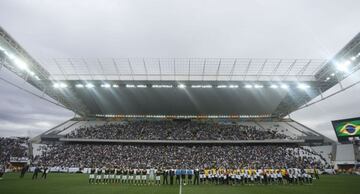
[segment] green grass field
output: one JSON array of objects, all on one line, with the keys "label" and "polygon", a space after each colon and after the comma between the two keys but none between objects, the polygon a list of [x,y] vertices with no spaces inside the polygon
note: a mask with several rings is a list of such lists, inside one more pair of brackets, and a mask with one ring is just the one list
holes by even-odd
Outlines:
[{"label": "green grass field", "polygon": [[[19,174],[8,173],[4,175],[3,180],[0,180],[0,193],[3,194],[83,194],[165,194],[179,194],[179,185],[143,186],[138,186],[122,184],[94,185],[89,185],[87,175],[79,174],[49,174],[47,180],[40,179],[35,181],[31,180],[31,174],[27,174],[23,179],[19,179]],[[319,180],[315,180],[313,185],[256,185],[252,186],[244,185],[239,186],[221,185],[203,185],[197,186],[189,185],[183,186],[183,194],[217,194],[221,193],[232,194],[237,194],[241,193],[246,194],[280,194],[284,193],[299,194],[318,194],[322,193],[327,194],[360,194],[360,176],[355,176],[339,175],[337,176],[321,176]]]}]

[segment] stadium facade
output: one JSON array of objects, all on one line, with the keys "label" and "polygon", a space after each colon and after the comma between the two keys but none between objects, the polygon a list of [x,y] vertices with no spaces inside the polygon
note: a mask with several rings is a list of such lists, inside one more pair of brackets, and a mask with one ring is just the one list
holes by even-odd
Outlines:
[{"label": "stadium facade", "polygon": [[[302,107],[308,106],[315,97],[319,96],[324,100],[323,93],[339,83],[341,88],[340,92],[345,89],[340,82],[359,69],[360,53],[360,33],[356,36],[330,60],[316,59],[268,59],[224,58],[174,58],[170,59],[158,58],[113,58],[105,59],[65,58],[34,60],[4,29],[0,28],[0,68],[6,68],[20,77],[43,93],[48,101],[70,110],[77,114],[74,118],[55,127],[33,139],[34,142],[41,143],[53,142],[66,144],[77,143],[145,144],[227,144],[255,144],[291,144],[305,146],[313,145],[320,146],[333,144],[334,142],[316,131],[286,117],[290,113]],[[87,127],[137,121],[138,120],[185,120],[189,121],[239,124],[257,128],[264,131],[271,130],[294,138],[285,139],[235,140],[179,140],[129,139],[106,139],[68,138],[66,135],[82,127]],[[328,152],[337,155],[331,146],[326,148]]]}]

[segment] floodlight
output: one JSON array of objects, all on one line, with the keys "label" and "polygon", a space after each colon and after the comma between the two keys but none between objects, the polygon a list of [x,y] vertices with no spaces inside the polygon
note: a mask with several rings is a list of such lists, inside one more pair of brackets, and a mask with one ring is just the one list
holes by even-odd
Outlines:
[{"label": "floodlight", "polygon": [[87,88],[94,88],[95,87],[92,83],[88,83],[84,86]]},{"label": "floodlight", "polygon": [[217,88],[227,88],[229,86],[225,85],[218,85]]},{"label": "floodlight", "polygon": [[35,76],[35,73],[32,71],[27,72],[32,76]]},{"label": "floodlight", "polygon": [[306,89],[310,88],[310,86],[306,84],[300,83],[300,85],[299,83],[297,87],[300,89]]},{"label": "floodlight", "polygon": [[245,88],[253,88],[253,86],[249,84],[245,85]]},{"label": "floodlight", "polygon": [[263,85],[259,85],[255,84],[254,87],[255,88],[263,88]]},{"label": "floodlight", "polygon": [[120,86],[116,84],[113,84],[112,87],[114,88],[118,88]]},{"label": "floodlight", "polygon": [[135,88],[135,85],[131,85],[127,84],[126,87],[127,88]]},{"label": "floodlight", "polygon": [[16,57],[12,54],[9,53],[5,51],[5,54],[7,54],[8,58],[12,60],[15,60]]},{"label": "floodlight", "polygon": [[171,88],[174,86],[170,85],[152,85],[152,88]]},{"label": "floodlight", "polygon": [[229,88],[238,88],[240,86],[236,85],[229,85]]},{"label": "floodlight", "polygon": [[101,84],[101,87],[104,88],[110,88],[111,86],[112,85],[105,83],[107,84]]},{"label": "floodlight", "polygon": [[147,86],[145,85],[138,85],[135,87],[140,88],[147,88]]},{"label": "floodlight", "polygon": [[281,84],[281,86],[279,86],[283,89],[288,89],[289,87],[289,86],[285,84]]},{"label": "floodlight", "polygon": [[21,69],[23,70],[27,70],[28,68],[27,64],[21,60],[17,58],[13,59],[14,62],[16,66],[17,66]]},{"label": "floodlight", "polygon": [[82,84],[76,84],[75,87],[78,88],[84,88],[84,85]]},{"label": "floodlight", "polygon": [[351,63],[350,61],[345,61],[345,62],[337,64],[336,63],[336,68],[340,71],[344,72],[348,72],[350,70],[348,69]]},{"label": "floodlight", "polygon": [[53,86],[55,88],[66,88],[67,86],[67,84],[63,83],[54,83]]},{"label": "floodlight", "polygon": [[270,87],[270,88],[277,89],[278,87],[278,85],[272,84]]},{"label": "floodlight", "polygon": [[179,83],[178,88],[186,88],[186,85],[182,84],[180,84]]}]

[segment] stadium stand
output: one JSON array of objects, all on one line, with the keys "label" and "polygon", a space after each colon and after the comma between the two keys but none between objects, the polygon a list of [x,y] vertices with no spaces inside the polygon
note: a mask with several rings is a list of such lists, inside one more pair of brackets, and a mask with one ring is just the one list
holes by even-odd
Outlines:
[{"label": "stadium stand", "polygon": [[121,139],[154,140],[253,140],[276,139],[291,139],[291,138],[274,130],[263,130],[255,125],[245,125],[233,123],[226,124],[185,121],[130,121],[132,122],[113,123],[100,125],[84,126],[76,129],[65,136],[67,138],[105,139]]},{"label": "stadium stand", "polygon": [[[69,125],[65,123],[66,127],[58,133],[60,140],[48,141],[44,139],[48,143],[37,147],[37,162],[41,165],[54,167],[81,168],[104,167],[113,168],[117,167],[126,168],[200,168],[213,167],[236,168],[240,167],[257,168],[324,168],[329,166],[329,160],[309,147],[301,146],[297,140],[308,135],[305,128],[289,130],[290,126],[284,121],[275,122],[249,121],[244,122],[225,120],[204,120],[200,121],[155,119],[153,120],[122,120],[118,121],[94,120],[87,121],[83,120],[78,121],[74,124]],[[253,140],[261,141],[254,144]],[[160,140],[166,140],[165,144]],[[271,140],[271,144],[265,143]],[[149,140],[144,142],[140,140]]]},{"label": "stadium stand", "polygon": [[332,163],[330,162],[335,158],[332,155],[332,146],[330,145],[325,145],[323,146],[316,146],[308,147],[313,150],[314,150],[314,152],[319,154],[325,159],[328,164]]},{"label": "stadium stand", "polygon": [[6,138],[0,137],[0,164],[9,164],[11,157],[20,158],[29,156],[28,143],[27,145],[28,138],[16,138],[18,137],[10,138]]},{"label": "stadium stand", "polygon": [[[63,123],[64,127],[56,126],[57,130],[51,129],[40,136],[44,144],[38,147],[36,160],[40,165],[59,168],[99,168],[103,167],[112,168],[120,167],[125,168],[201,168],[212,167],[221,168],[305,168],[310,169],[314,168],[323,169],[329,167],[329,159],[316,152],[311,148],[301,145],[306,137],[318,135],[310,133],[308,128],[288,123],[296,123],[291,120],[267,121],[258,121],[252,120],[244,121],[223,119],[193,120],[185,119],[179,120],[159,119],[105,120],[75,120]],[[47,139],[49,131],[59,138],[55,139]]]},{"label": "stadium stand", "polygon": [[338,165],[341,164],[353,164],[355,163],[354,146],[355,145],[349,144],[343,144],[341,145],[337,145],[336,158],[336,162]]},{"label": "stadium stand", "polygon": [[119,167],[126,168],[147,168],[151,167],[160,168],[202,168],[211,167],[236,168],[240,167],[257,168],[296,168],[323,168],[325,164],[324,162],[315,157],[314,153],[295,145],[237,145],[239,146],[217,145],[206,146],[200,145],[189,145],[185,146],[173,145],[115,145],[93,144],[57,144],[41,148],[45,150],[39,159],[39,163],[44,166],[61,167],[101,167],[105,166],[109,168]]}]

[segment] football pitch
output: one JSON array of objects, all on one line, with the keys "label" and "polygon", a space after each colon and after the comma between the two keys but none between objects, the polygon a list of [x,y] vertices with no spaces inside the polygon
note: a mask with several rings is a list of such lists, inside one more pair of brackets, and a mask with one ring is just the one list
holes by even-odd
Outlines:
[{"label": "football pitch", "polygon": [[[3,194],[84,194],[179,194],[179,185],[143,186],[139,186],[123,184],[88,184],[88,176],[81,174],[48,174],[48,179],[31,180],[31,174],[28,173],[23,179],[19,179],[19,174],[9,173],[4,175],[3,180],[0,180],[0,193]],[[336,176],[321,176],[319,181],[315,179],[313,185],[258,185],[239,185],[235,186],[227,185],[213,185],[209,184],[196,186],[192,185],[187,185],[182,187],[182,194],[217,194],[221,193],[232,194],[237,194],[241,193],[248,194],[279,194],[283,193],[300,194],[318,194],[322,193],[327,194],[340,194],[344,193],[349,194],[356,194],[360,193],[359,185],[360,183],[360,176],[340,175]]]}]

